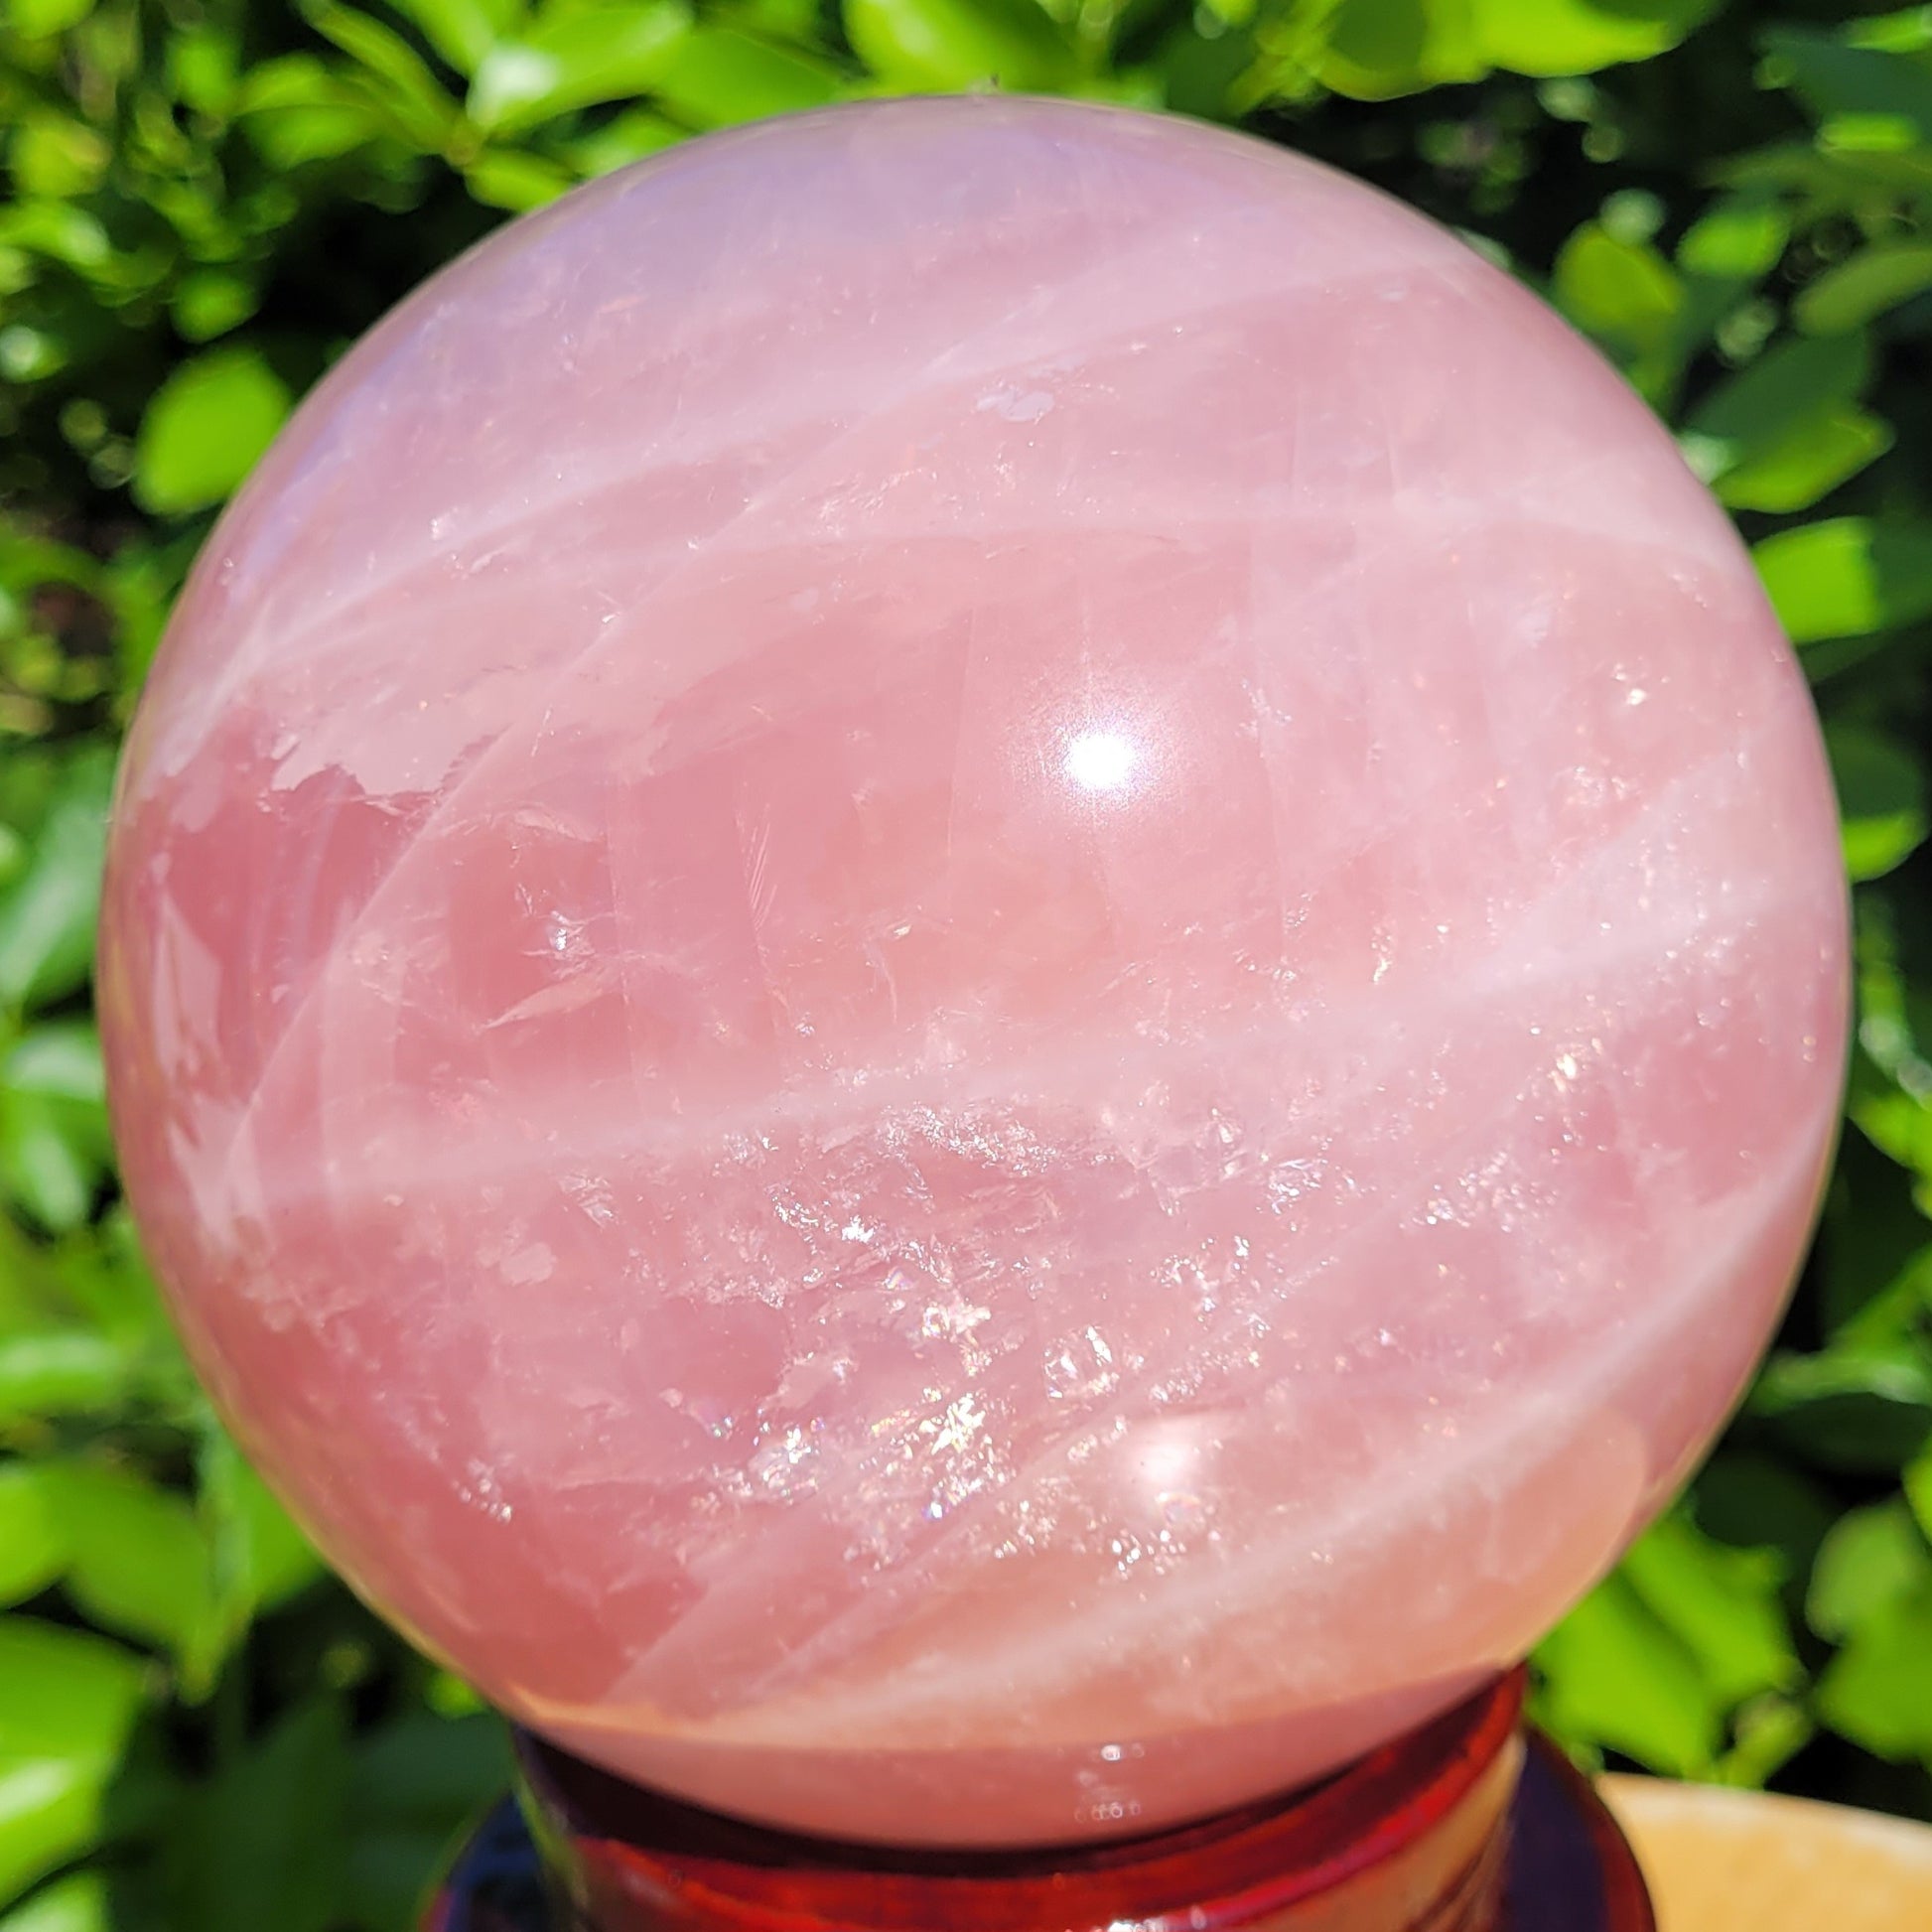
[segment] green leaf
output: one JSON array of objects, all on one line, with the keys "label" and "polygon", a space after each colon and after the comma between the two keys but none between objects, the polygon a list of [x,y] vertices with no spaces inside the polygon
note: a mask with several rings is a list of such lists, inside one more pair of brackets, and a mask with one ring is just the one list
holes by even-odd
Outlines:
[{"label": "green leaf", "polygon": [[1889,425],[1854,405],[1829,406],[1793,428],[1776,447],[1742,460],[1725,473],[1716,486],[1719,498],[1731,508],[1785,514],[1808,508],[1891,449],[1893,438]]},{"label": "green leaf", "polygon": [[1874,730],[1835,723],[1826,735],[1839,796],[1848,874],[1855,883],[1880,877],[1904,861],[1924,841],[1928,827],[1927,777],[1918,759],[1895,741]]},{"label": "green leaf", "polygon": [[259,292],[246,276],[222,270],[209,269],[190,272],[177,285],[170,307],[177,332],[190,342],[201,343],[214,339],[246,321],[258,306]]},{"label": "green leaf", "polygon": [[272,441],[289,411],[289,392],[256,348],[239,346],[208,351],[178,367],[153,398],[143,419],[135,449],[134,487],[137,498],[150,512],[178,516],[219,502],[239,484]]},{"label": "green leaf", "polygon": [[1768,1696],[1747,1702],[1733,1717],[1733,1741],[1718,1761],[1715,1773],[1717,1782],[1737,1787],[1760,1788],[1815,1735],[1816,1725],[1806,1707],[1784,1697]]},{"label": "green leaf", "polygon": [[0,1617],[0,1757],[72,1756],[111,1762],[120,1755],[142,1694],[146,1675],[138,1658],[106,1639],[19,1616]]},{"label": "green leaf", "polygon": [[1683,1515],[1662,1518],[1626,1555],[1623,1568],[1626,1581],[1696,1658],[1710,1693],[1726,1711],[1764,1693],[1789,1690],[1802,1681],[1803,1672],[1794,1650],[1780,1595],[1783,1568],[1775,1551],[1728,1548],[1707,1538]]},{"label": "green leaf", "polygon": [[1564,314],[1622,362],[1641,391],[1655,398],[1670,377],[1675,337],[1684,301],[1684,285],[1674,269],[1650,243],[1613,236],[1601,223],[1591,221],[1575,231],[1560,250],[1553,271],[1553,293]]},{"label": "green leaf", "polygon": [[490,150],[480,155],[466,167],[465,178],[473,196],[485,205],[519,212],[549,204],[576,184],[569,172],[543,158],[518,152]]},{"label": "green leaf", "polygon": [[97,132],[82,123],[62,115],[43,112],[24,117],[14,131],[9,156],[16,187],[23,195],[61,198],[89,194],[98,184],[110,161],[110,151]]},{"label": "green leaf", "polygon": [[1700,1776],[1710,1770],[1723,1735],[1722,1711],[1692,1650],[1645,1602],[1628,1579],[1619,1573],[1606,1580],[1546,1639],[1536,1656],[1544,1678],[1538,1717],[1562,1741],[1612,1748],[1655,1770],[1675,1776]]},{"label": "green leaf", "polygon": [[112,1154],[98,1041],[90,1024],[62,1021],[34,1028],[22,1036],[0,1062],[0,1169],[12,1193],[46,1226],[60,1231],[78,1225],[90,1212],[95,1193],[111,1170]]},{"label": "green leaf", "polygon": [[313,55],[297,54],[268,61],[250,70],[242,84],[235,109],[251,141],[272,167],[286,171],[347,154],[379,137],[383,124],[365,94],[348,85]]},{"label": "green leaf", "polygon": [[1700,1474],[1689,1499],[1697,1525],[1712,1539],[1744,1550],[1774,1549],[1783,1565],[1786,1590],[1809,1574],[1819,1546],[1836,1518],[1837,1499],[1788,1459],[1723,1446]]},{"label": "green leaf", "polygon": [[209,1689],[219,1647],[211,1549],[194,1507],[183,1497],[153,1484],[132,1470],[97,1462],[72,1461],[49,1467],[69,1546],[67,1591],[91,1620],[112,1631],[168,1647],[181,1663],[191,1697]]},{"label": "green leaf", "polygon": [[1794,87],[1819,119],[1847,117],[1902,123],[1919,142],[1932,142],[1932,71],[1895,53],[1853,47],[1831,35],[1802,29],[1775,29],[1762,37],[1768,54],[1767,78]]},{"label": "green leaf", "polygon": [[63,766],[33,840],[32,857],[25,871],[0,895],[0,1005],[32,1008],[62,999],[84,984],[90,969],[112,774],[110,759],[95,753],[74,758]]},{"label": "green leaf", "polygon": [[1794,338],[1774,345],[1741,371],[1722,382],[1690,412],[1686,426],[1696,435],[1725,446],[1734,461],[1776,449],[1790,434],[1814,421],[1821,409],[1851,403],[1869,382],[1872,364],[1868,342],[1861,333],[1819,338]]},{"label": "green leaf", "polygon": [[166,1849],[173,1911],[169,1923],[206,1932],[327,1932],[338,1923],[345,1862],[345,1809],[351,1767],[345,1714],[335,1698],[317,1698],[288,1712],[262,1741],[242,1753],[194,1795]]},{"label": "green leaf", "polygon": [[118,1405],[126,1392],[131,1367],[125,1350],[107,1337],[80,1330],[50,1328],[0,1336],[0,1422],[26,1417],[41,1418],[103,1413]]},{"label": "green leaf", "polygon": [[102,1799],[126,1744],[142,1696],[143,1673],[137,1659],[101,1638],[22,1617],[0,1617],[0,1902],[12,1898],[27,1885],[91,1846],[100,1830]]},{"label": "green leaf", "polygon": [[489,1712],[450,1720],[425,1714],[408,1716],[368,1734],[358,1745],[349,1801],[349,1817],[362,1822],[410,1823],[449,1832],[486,1805],[508,1783],[512,1767],[507,1733],[501,1720]]},{"label": "green leaf", "polygon": [[1854,46],[1911,53],[1932,50],[1932,7],[1922,4],[1892,12],[1851,20],[1840,31],[1847,43]]},{"label": "green leaf", "polygon": [[13,31],[24,39],[40,39],[64,32],[85,19],[92,10],[95,0],[10,0],[9,17]]},{"label": "green leaf", "polygon": [[377,139],[382,131],[379,118],[359,102],[332,106],[286,107],[255,111],[247,121],[247,132],[264,159],[273,168],[286,171],[347,155]]},{"label": "green leaf", "polygon": [[1837,1347],[1811,1355],[1780,1354],[1771,1358],[1749,1397],[1749,1411],[1772,1422],[1781,1436],[1819,1466],[1857,1471],[1892,1473],[1900,1469],[1932,1436],[1932,1369],[1910,1344],[1889,1349]]},{"label": "green leaf", "polygon": [[898,87],[955,90],[991,81],[1013,90],[1064,86],[1076,65],[1071,47],[1045,13],[1031,0],[845,0],[844,21],[853,49],[874,72]]},{"label": "green leaf", "polygon": [[1859,1131],[1845,1136],[1830,1190],[1819,1250],[1818,1314],[1828,1336],[1854,1345],[1895,1346],[1908,1339],[1932,1305],[1932,1232],[1913,1198],[1910,1174]]},{"label": "green leaf", "polygon": [[1351,98],[1381,101],[1416,92],[1431,85],[1480,79],[1486,69],[1467,0],[1342,0],[1328,14],[1320,41],[1311,44],[1308,57],[1322,83]]},{"label": "green leaf", "polygon": [[0,1091],[0,1174],[9,1197],[43,1227],[61,1233],[80,1226],[88,1217],[106,1165],[104,1131],[89,1129],[76,1136],[61,1118],[62,1110],[33,1096]]},{"label": "green leaf", "polygon": [[683,38],[655,91],[662,106],[695,128],[713,128],[826,105],[846,91],[844,77],[828,64],[723,27],[703,27]]},{"label": "green leaf", "polygon": [[516,40],[497,43],[478,66],[467,103],[468,116],[481,128],[498,134],[514,134],[574,109],[645,93],[659,81],[691,28],[690,10],[678,0],[652,0],[648,5],[599,6],[546,18],[535,30]]},{"label": "green leaf", "polygon": [[335,0],[299,0],[301,12],[316,30],[351,57],[377,84],[374,94],[388,109],[399,133],[427,153],[439,153],[458,125],[461,112],[423,60],[402,36],[368,15]]},{"label": "green leaf", "polygon": [[[1881,883],[1859,894],[1855,899],[1857,984],[1859,1019],[1848,1111],[1864,1136],[1893,1161],[1917,1173],[1920,1186],[1916,1205],[1932,1212],[1932,1015],[1927,1015],[1923,980],[1907,977],[1908,953],[1901,942],[1900,919]],[[1923,1326],[1923,1311],[1915,1311],[1905,1332],[1885,1337],[1882,1346],[1890,1353],[1910,1353]],[[1917,1455],[1918,1447],[1907,1445],[1902,1460]]]},{"label": "green leaf", "polygon": [[1806,507],[1889,448],[1890,428],[1854,405],[1872,375],[1869,344],[1862,334],[1794,339],[1778,344],[1746,368],[1721,384],[1690,413],[1686,447],[1701,475],[1716,483],[1721,498],[1732,507],[1787,512]]},{"label": "green leaf", "polygon": [[520,0],[394,0],[396,10],[414,23],[442,59],[459,72],[471,76],[496,44],[514,29],[525,11]]},{"label": "green leaf", "polygon": [[1478,42],[1486,59],[1495,66],[1535,76],[1580,75],[1616,64],[1646,60],[1677,45],[1721,4],[1723,0],[1469,0]]},{"label": "green leaf", "polygon": [[1765,195],[1727,195],[1697,219],[1682,237],[1675,254],[1679,266],[1688,273],[1723,280],[1752,281],[1771,271],[1782,256],[1789,239],[1791,217],[1783,206]]},{"label": "green leaf", "polygon": [[167,65],[170,83],[178,99],[187,106],[211,117],[226,119],[234,105],[239,75],[240,45],[233,29],[210,23],[202,27],[178,26],[167,44]]},{"label": "green leaf", "polygon": [[299,1593],[325,1573],[322,1561],[260,1477],[225,1434],[211,1427],[201,1460],[201,1500],[210,1528],[215,1573],[230,1635],[238,1636],[257,1611],[272,1609]]},{"label": "green leaf", "polygon": [[105,228],[91,212],[61,201],[43,199],[0,206],[0,243],[38,253],[84,274],[104,271],[111,263],[113,251]]},{"label": "green leaf", "polygon": [[1882,1758],[1932,1757],[1932,1589],[1921,1589],[1865,1621],[1837,1653],[1820,1682],[1815,1700],[1820,1717],[1836,1731]]},{"label": "green leaf", "polygon": [[674,145],[686,138],[686,130],[648,107],[632,107],[618,114],[602,126],[569,142],[564,150],[570,162],[586,179],[606,174]]},{"label": "green leaf", "polygon": [[1149,105],[1203,119],[1226,119],[1241,110],[1235,99],[1237,88],[1251,89],[1250,97],[1260,97],[1290,84],[1279,66],[1273,70],[1259,61],[1253,28],[1226,29],[1212,12],[1202,12],[1173,26],[1156,51],[1154,66],[1142,70],[1158,89]]},{"label": "green leaf", "polygon": [[448,1862],[453,1834],[387,1825],[370,1825],[354,1831],[346,1846],[343,1875],[344,1921],[359,1927],[377,1928],[381,1932],[401,1932],[419,1924],[423,1897]]},{"label": "green leaf", "polygon": [[32,1463],[0,1463],[0,1606],[9,1606],[33,1597],[59,1578],[66,1565],[68,1547],[44,1468]]},{"label": "green leaf", "polygon": [[1850,1512],[1838,1521],[1820,1548],[1806,1598],[1806,1618],[1814,1631],[1829,1642],[1841,1642],[1894,1610],[1932,1583],[1932,1549],[1902,1501],[1896,1499]]},{"label": "green leaf", "polygon": [[1817,333],[1855,329],[1932,286],[1932,245],[1895,243],[1869,246],[1824,274],[1802,290],[1792,306],[1799,328]]},{"label": "green leaf", "polygon": [[1932,527],[1911,523],[1884,523],[1862,517],[1840,517],[1778,533],[1754,546],[1754,561],[1782,624],[1795,644],[1860,635],[1909,622],[1932,614]]},{"label": "green leaf", "polygon": [[98,1871],[79,1871],[60,1879],[36,1891],[30,1899],[0,1919],[0,1932],[113,1932],[107,1884]]}]

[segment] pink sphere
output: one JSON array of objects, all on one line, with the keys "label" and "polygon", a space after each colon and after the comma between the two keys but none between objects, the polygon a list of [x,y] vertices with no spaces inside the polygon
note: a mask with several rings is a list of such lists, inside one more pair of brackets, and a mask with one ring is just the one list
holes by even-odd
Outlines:
[{"label": "pink sphere", "polygon": [[623,1773],[760,1821],[878,1841],[1019,1845],[1147,1830],[1311,1779],[1453,1700],[1529,1647],[1672,1492],[1739,1390],[1799,1261],[1833,1136],[1846,1015],[1845,906],[1831,793],[1807,694],[1731,529],[1616,376],[1509,278],[1401,206],[1277,149],[1179,121],[1030,100],[872,104],[698,141],[514,224],[406,302],[315,393],[209,542],[170,632],[128,750],[110,865],[100,994],[129,1191],[194,1357],[252,1454],[359,1590],[522,1721]]}]

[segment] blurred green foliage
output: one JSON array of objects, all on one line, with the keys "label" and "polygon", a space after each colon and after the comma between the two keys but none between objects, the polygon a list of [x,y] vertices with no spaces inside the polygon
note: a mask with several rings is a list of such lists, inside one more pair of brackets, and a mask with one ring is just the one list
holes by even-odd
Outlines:
[{"label": "blurred green foliage", "polygon": [[497,220],[697,131],[866,93],[998,85],[1076,92],[1237,122],[1336,162],[1453,224],[1548,295],[1622,366],[1740,523],[1815,685],[1840,782],[1858,921],[1859,1035],[1844,1143],[1820,1239],[1777,1351],[1694,1490],[1544,1648],[1539,1711],[1580,1755],[1932,1814],[1932,900],[1926,891],[1932,532],[1932,6],[1866,17],[1790,0],[8,0],[0,46],[0,1932],[401,1929],[442,1845],[501,1776],[501,1733],[463,1688],[416,1658],[336,1586],[216,1426],[183,1363],[116,1196],[86,982],[112,754],[176,589],[211,519],[307,385],[388,304]]}]

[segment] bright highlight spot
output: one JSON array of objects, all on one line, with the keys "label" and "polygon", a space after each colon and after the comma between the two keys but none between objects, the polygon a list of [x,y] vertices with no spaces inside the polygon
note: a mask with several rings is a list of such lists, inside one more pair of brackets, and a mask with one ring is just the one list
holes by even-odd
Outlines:
[{"label": "bright highlight spot", "polygon": [[1139,761],[1139,750],[1131,740],[1118,732],[1090,731],[1075,738],[1069,746],[1063,763],[1066,774],[1077,786],[1090,791],[1112,791],[1121,789],[1130,779]]}]

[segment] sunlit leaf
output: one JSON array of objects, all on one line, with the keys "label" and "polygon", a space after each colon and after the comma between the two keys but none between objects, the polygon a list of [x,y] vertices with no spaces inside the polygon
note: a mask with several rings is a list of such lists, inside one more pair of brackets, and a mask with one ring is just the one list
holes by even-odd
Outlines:
[{"label": "sunlit leaf", "polygon": [[89,194],[107,170],[111,152],[99,133],[81,122],[61,114],[41,112],[23,118],[12,135],[9,158],[17,190],[29,196],[69,197]]},{"label": "sunlit leaf", "polygon": [[1923,1450],[1902,1471],[1902,1490],[1922,1537],[1932,1540],[1932,1450]]},{"label": "sunlit leaf", "polygon": [[572,164],[586,179],[608,173],[674,145],[686,138],[686,131],[650,107],[631,107],[617,114],[600,127],[569,142],[565,151]]},{"label": "sunlit leaf", "polygon": [[1623,1572],[1628,1583],[1696,1658],[1712,1696],[1726,1710],[1762,1693],[1790,1689],[1803,1679],[1780,1598],[1782,1567],[1774,1551],[1730,1549],[1701,1534],[1682,1514],[1661,1519],[1626,1555]]},{"label": "sunlit leaf", "polygon": [[1655,1770],[1679,1776],[1703,1774],[1713,1763],[1722,1738],[1722,1708],[1691,1649],[1645,1603],[1626,1578],[1618,1575],[1606,1581],[1559,1625],[1537,1652],[1543,1678],[1542,1719],[1560,1734],[1614,1749]]},{"label": "sunlit leaf", "polygon": [[93,8],[94,0],[10,0],[8,17],[14,32],[28,39],[43,38],[63,32],[84,20]]},{"label": "sunlit leaf", "polygon": [[0,244],[44,255],[82,273],[104,270],[112,260],[112,246],[105,227],[92,212],[59,200],[43,199],[14,202],[11,206],[0,204]]},{"label": "sunlit leaf", "polygon": [[571,173],[540,157],[517,152],[491,150],[480,155],[466,167],[465,178],[474,197],[487,205],[517,212],[544,206],[575,185]]},{"label": "sunlit leaf", "polygon": [[494,44],[478,65],[466,106],[478,126],[502,134],[514,133],[576,108],[645,93],[664,75],[676,50],[692,29],[689,9],[677,0],[647,0],[647,4],[595,6],[550,17],[517,38]]},{"label": "sunlit leaf", "polygon": [[1011,89],[1051,87],[1072,77],[1074,53],[1050,18],[1032,0],[845,0],[843,20],[854,50],[875,72],[899,86],[951,89],[993,80]]},{"label": "sunlit leaf", "polygon": [[1670,352],[1684,299],[1684,283],[1664,257],[1648,242],[1618,238],[1594,220],[1574,231],[1559,253],[1553,270],[1553,292],[1564,314],[1625,363],[1638,386],[1654,396],[1670,374]]},{"label": "sunlit leaf", "polygon": [[1911,523],[1884,523],[1862,517],[1842,517],[1808,524],[1764,539],[1752,551],[1759,574],[1787,632],[1796,644],[1863,634],[1902,624],[1932,614],[1932,527]]},{"label": "sunlit leaf", "polygon": [[1741,461],[1725,472],[1717,484],[1719,497],[1729,507],[1786,514],[1807,508],[1856,476],[1891,448],[1894,436],[1888,423],[1851,404],[1824,408],[1815,417],[1794,427],[1778,445]]},{"label": "sunlit leaf", "polygon": [[413,22],[440,56],[459,72],[472,75],[493,47],[516,28],[525,11],[522,0],[395,0],[396,9]]},{"label": "sunlit leaf", "polygon": [[1820,1548],[1806,1598],[1806,1618],[1818,1635],[1837,1643],[1888,1614],[1932,1583],[1932,1549],[1903,1503],[1895,1500],[1852,1511],[1839,1520]]},{"label": "sunlit leaf", "polygon": [[1829,1468],[1888,1473],[1900,1469],[1932,1437],[1932,1363],[1912,1344],[1893,1348],[1837,1348],[1809,1355],[1777,1354],[1762,1372],[1750,1396],[1751,1412],[1774,1423],[1781,1436],[1816,1464]]},{"label": "sunlit leaf", "polygon": [[102,1802],[141,1701],[144,1676],[138,1660],[101,1638],[25,1617],[0,1617],[0,1902],[12,1898],[27,1884],[91,1846],[100,1828]]},{"label": "sunlit leaf", "polygon": [[1768,273],[1782,256],[1790,234],[1790,214],[1779,203],[1763,195],[1731,195],[1717,203],[1692,224],[1680,241],[1675,255],[1681,268],[1691,273],[1715,278],[1748,280]]},{"label": "sunlit leaf", "polygon": [[98,1462],[69,1461],[51,1470],[69,1551],[66,1588],[92,1621],[109,1630],[170,1648],[193,1680],[191,1688],[205,1692],[218,1640],[210,1546],[194,1508],[186,1498],[161,1488],[130,1469]]},{"label": "sunlit leaf", "polygon": [[403,37],[368,14],[334,0],[297,0],[303,14],[316,30],[345,52],[378,83],[377,95],[395,119],[399,130],[427,152],[438,152],[456,126],[460,111],[429,67]]},{"label": "sunlit leaf", "polygon": [[1850,403],[1868,385],[1872,364],[1869,343],[1861,333],[1813,339],[1795,338],[1776,344],[1746,367],[1723,381],[1690,412],[1686,423],[1693,433],[1729,446],[1735,460],[1758,455],[1775,448],[1788,434],[1814,420],[1821,409]]},{"label": "sunlit leaf", "polygon": [[22,1905],[0,1917],[0,1932],[112,1932],[113,1925],[107,1883],[101,1871],[78,1871],[38,1888]]},{"label": "sunlit leaf", "polygon": [[253,1615],[277,1607],[307,1587],[323,1574],[322,1560],[227,1435],[212,1429],[201,1459],[201,1502],[210,1528],[214,1578],[229,1635],[238,1635]]},{"label": "sunlit leaf", "polygon": [[166,55],[169,79],[178,100],[204,114],[224,117],[232,111],[239,79],[241,50],[237,33],[226,23],[207,22],[199,27],[188,25],[178,27],[167,44]]},{"label": "sunlit leaf", "polygon": [[212,340],[238,326],[255,312],[260,292],[245,275],[211,269],[194,272],[182,278],[173,297],[173,314],[177,330],[190,342],[201,343]]},{"label": "sunlit leaf", "polygon": [[730,28],[705,26],[682,39],[654,91],[661,105],[695,128],[719,127],[823,106],[839,97],[846,86],[842,75],[829,63],[761,41]]},{"label": "sunlit leaf", "polygon": [[144,416],[135,450],[134,488],[144,507],[161,514],[182,514],[219,502],[236,487],[268,446],[290,410],[289,391],[256,348],[239,346],[209,351],[181,365],[158,391]]},{"label": "sunlit leaf", "polygon": [[58,1578],[66,1565],[68,1546],[46,1469],[31,1462],[0,1463],[0,1606],[10,1606],[33,1597]]},{"label": "sunlit leaf", "polygon": [[1673,47],[1721,6],[1723,0],[1468,0],[1478,43],[1490,64],[1530,75],[1553,76],[1587,73],[1614,64],[1644,60]]},{"label": "sunlit leaf", "polygon": [[1932,1588],[1921,1588],[1864,1622],[1833,1658],[1819,1684],[1816,1701],[1820,1715],[1832,1728],[1882,1758],[1932,1755]]},{"label": "sunlit leaf", "polygon": [[[1834,1173],[1817,1261],[1819,1316],[1829,1338],[1855,1345],[1890,1346],[1915,1330],[1932,1305],[1932,1230],[1913,1196],[1911,1176],[1863,1132],[1846,1134]],[[1865,978],[1868,986],[1872,977],[1867,955]],[[1867,1012],[1867,1026],[1878,1017]]]},{"label": "sunlit leaf", "polygon": [[1921,244],[1879,244],[1864,249],[1810,283],[1795,300],[1792,310],[1800,328],[1818,333],[1856,329],[1891,308],[1932,287],[1932,246]]},{"label": "sunlit leaf", "polygon": [[1870,729],[1835,723],[1826,735],[1839,794],[1848,874],[1855,882],[1877,878],[1903,862],[1923,841],[1927,832],[1928,797],[1926,772],[1920,760],[1895,740]]},{"label": "sunlit leaf", "polygon": [[1767,78],[1793,87],[1820,118],[1838,116],[1882,117],[1907,124],[1920,142],[1932,141],[1932,70],[1896,53],[1849,45],[1837,36],[1808,29],[1775,28],[1762,37],[1768,53]]},{"label": "sunlit leaf", "polygon": [[0,895],[0,1006],[33,1007],[59,1000],[84,984],[90,969],[113,767],[108,757],[94,754],[73,758],[62,766],[53,794],[32,839],[32,858]]},{"label": "sunlit leaf", "polygon": [[77,1329],[43,1328],[0,1335],[0,1421],[24,1417],[43,1418],[99,1413],[110,1409],[124,1397],[131,1377],[128,1351],[107,1337]]}]

